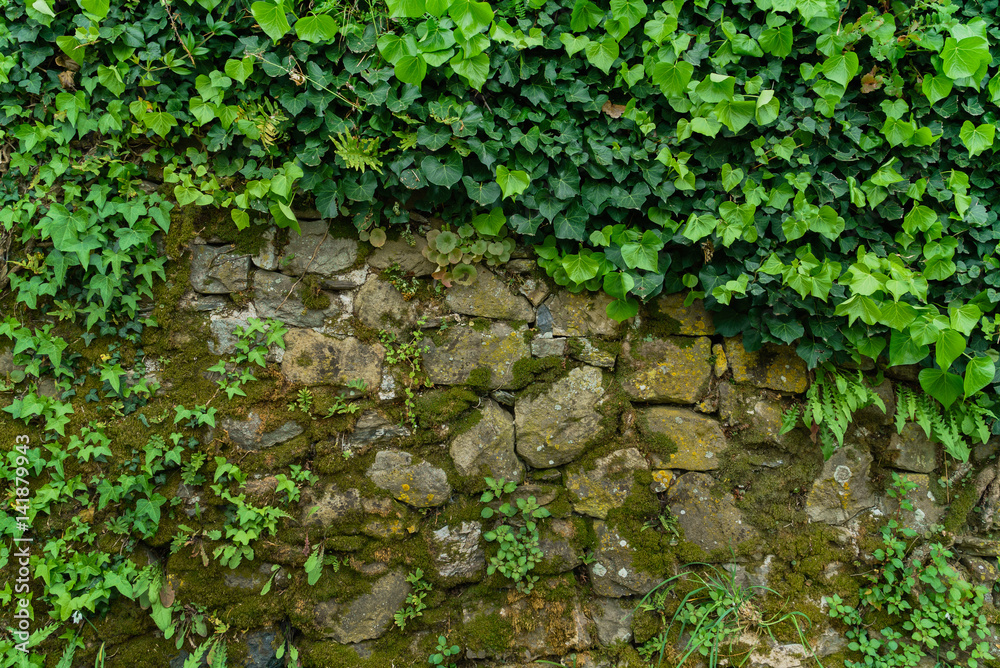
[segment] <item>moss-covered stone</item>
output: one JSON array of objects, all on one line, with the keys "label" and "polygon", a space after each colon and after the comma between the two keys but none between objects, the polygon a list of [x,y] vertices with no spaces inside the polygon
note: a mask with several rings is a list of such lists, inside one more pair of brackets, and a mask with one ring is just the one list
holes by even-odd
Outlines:
[{"label": "moss-covered stone", "polygon": [[725,339],[725,349],[728,362],[733,372],[733,377],[736,382],[750,382],[757,386],[782,392],[799,393],[805,392],[808,386],[808,373],[805,362],[796,354],[793,347],[765,344],[760,351],[749,352],[744,349],[741,336]]},{"label": "moss-covered stone", "polygon": [[624,392],[634,400],[655,403],[670,403],[693,404],[703,398],[708,390],[712,372],[709,360],[711,353],[711,341],[704,337],[692,338],[672,337],[667,339],[631,340],[625,342],[620,366],[619,379]]}]

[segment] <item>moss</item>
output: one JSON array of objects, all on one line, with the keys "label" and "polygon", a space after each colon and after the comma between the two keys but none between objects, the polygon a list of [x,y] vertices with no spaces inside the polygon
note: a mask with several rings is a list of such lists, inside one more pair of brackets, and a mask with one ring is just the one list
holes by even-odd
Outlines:
[{"label": "moss", "polygon": [[447,389],[431,391],[420,395],[414,401],[414,413],[420,426],[435,426],[449,422],[479,401],[479,396],[464,387],[453,387]]},{"label": "moss", "polygon": [[492,321],[486,318],[477,317],[473,319],[471,323],[471,327],[476,331],[483,332],[490,331],[492,325]]},{"label": "moss", "polygon": [[511,648],[515,635],[512,622],[496,613],[477,615],[463,626],[458,637],[464,647],[475,650],[484,650],[491,654],[503,654]]},{"label": "moss", "polygon": [[479,393],[485,394],[489,389],[492,376],[492,370],[484,366],[474,368],[470,373],[466,383],[471,389]]},{"label": "moss", "polygon": [[304,307],[311,310],[324,310],[330,307],[331,303],[330,297],[327,293],[323,292],[319,279],[314,275],[311,274],[303,277],[298,290],[299,297]]},{"label": "moss", "polygon": [[512,380],[508,387],[512,390],[522,390],[533,385],[537,386],[536,392],[528,391],[529,395],[538,392],[568,373],[570,369],[566,364],[564,359],[555,357],[537,358],[528,357],[517,360],[512,366]]},{"label": "moss", "polygon": [[[780,528],[792,524],[806,523],[806,516],[802,507],[806,495],[823,462],[817,452],[800,453],[799,456],[778,450],[763,448],[751,452],[738,448],[729,448],[721,458],[716,492],[723,493],[734,489],[743,496],[738,500],[737,505],[751,524],[766,533],[772,534]],[[781,460],[785,463],[777,468],[760,465],[760,462]]]},{"label": "moss", "polygon": [[952,489],[953,498],[943,522],[945,531],[954,534],[960,534],[967,523],[969,515],[977,505],[979,498],[974,485],[968,483],[959,489]]}]

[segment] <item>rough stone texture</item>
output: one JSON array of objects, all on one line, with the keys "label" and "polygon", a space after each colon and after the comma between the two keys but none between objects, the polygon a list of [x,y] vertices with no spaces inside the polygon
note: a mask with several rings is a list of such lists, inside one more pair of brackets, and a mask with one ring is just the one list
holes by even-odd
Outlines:
[{"label": "rough stone texture", "polygon": [[508,616],[512,619],[531,619],[530,623],[523,625],[520,631],[516,625],[513,644],[518,649],[520,655],[527,660],[543,656],[562,655],[586,649],[592,645],[593,641],[589,629],[591,624],[584,611],[583,605],[578,592],[574,591],[571,598],[546,601],[538,597],[531,597],[517,601],[501,610],[501,617]]},{"label": "rough stone texture", "polygon": [[684,306],[686,292],[660,296],[654,304],[661,314],[677,322],[677,329],[676,334],[688,336],[709,336],[714,335],[715,331],[713,320],[704,307],[703,301],[699,299],[694,301],[690,306]]},{"label": "rough stone texture", "polygon": [[972,536],[960,536],[955,539],[955,547],[965,554],[976,556],[997,558],[1000,557],[1000,540],[993,540]]},{"label": "rough stone texture", "polygon": [[354,488],[342,490],[334,485],[330,485],[320,497],[317,490],[309,489],[306,494],[303,505],[304,509],[301,520],[307,526],[322,526],[336,532],[337,524],[342,520],[352,514],[363,512],[362,503],[359,490]]},{"label": "rough stone texture", "polygon": [[[876,405],[869,406],[861,409],[855,413],[854,422],[886,426],[894,424],[896,411],[896,400],[892,382],[886,378],[882,383],[874,387],[874,391],[882,400],[885,406],[884,411]],[[868,373],[865,380],[869,380]]]},{"label": "rough stone texture", "polygon": [[597,436],[600,416],[595,408],[604,396],[601,371],[592,367],[581,367],[571,371],[568,376],[556,382],[546,391],[535,397],[518,397],[515,406],[515,417],[517,444],[517,451],[533,468],[547,468],[564,464],[574,460],[582,453],[587,443]]},{"label": "rough stone texture", "polygon": [[218,246],[196,245],[192,249],[192,254],[190,278],[193,288],[198,292],[210,294],[224,294],[245,291],[248,286],[249,256],[233,253],[234,245]]},{"label": "rough stone texture", "polygon": [[[358,242],[353,239],[332,237],[328,234],[329,224],[326,220],[300,221],[301,236],[292,233],[279,261],[284,267],[284,271],[292,275],[299,276],[308,273],[328,276],[351,267],[357,260]],[[293,255],[290,261],[285,262]]]},{"label": "rough stone texture", "polygon": [[632,549],[629,543],[619,532],[602,521],[598,520],[593,523],[597,544],[593,554],[595,561],[589,566],[590,580],[595,594],[603,597],[620,598],[637,594],[644,594],[660,583],[659,579],[634,569],[632,565]]},{"label": "rough stone texture", "polygon": [[376,486],[390,492],[398,500],[414,507],[423,508],[443,505],[448,502],[452,490],[444,471],[425,461],[414,463],[412,454],[404,451],[387,451],[377,452],[375,461],[366,474]]},{"label": "rough stone texture", "polygon": [[251,303],[245,310],[239,311],[227,308],[209,314],[209,328],[212,334],[213,338],[208,341],[208,350],[215,355],[228,355],[234,352],[239,339],[235,332],[238,327],[247,327],[249,318],[257,318],[258,314],[255,308]]},{"label": "rough stone texture", "polygon": [[279,267],[277,249],[275,241],[276,231],[275,227],[269,227],[262,235],[264,242],[256,254],[251,257],[253,264],[260,269],[271,271],[275,270]]},{"label": "rough stone texture", "polygon": [[[929,529],[931,525],[939,524],[944,515],[945,508],[939,505],[931,489],[931,478],[928,474],[914,473],[901,473],[898,477],[917,486],[907,494],[907,498],[913,507],[913,511],[903,510],[900,515],[901,524],[922,533]],[[890,498],[886,503],[890,512],[894,511],[898,507],[898,503]]]},{"label": "rough stone texture", "polygon": [[588,338],[577,338],[572,340],[579,345],[570,345],[570,353],[573,358],[583,362],[588,365],[610,369],[615,368],[616,356],[612,353],[601,349],[595,345]]},{"label": "rough stone texture", "polygon": [[370,593],[363,595],[348,603],[340,603],[335,599],[318,603],[314,610],[315,623],[324,635],[340,643],[355,643],[380,637],[388,631],[393,622],[393,614],[401,608],[411,589],[403,571],[394,571],[379,578],[374,584]]},{"label": "rough stone texture", "polygon": [[720,383],[719,388],[719,416],[721,421],[730,428],[730,439],[743,445],[765,444],[778,446],[784,449],[792,449],[802,444],[803,438],[801,429],[781,435],[782,417],[788,405],[769,396],[768,392],[746,385],[735,386],[728,383]]},{"label": "rough stone texture", "polygon": [[9,374],[14,370],[12,348],[7,347],[0,350],[0,379],[6,379]]},{"label": "rough stone texture", "polygon": [[566,349],[567,339],[563,338],[547,338],[537,337],[531,341],[531,348],[532,356],[542,358],[540,357],[556,356],[560,357],[565,355]]},{"label": "rough stone texture", "polygon": [[411,330],[415,327],[419,311],[404,299],[401,293],[390,284],[373,275],[364,284],[358,292],[354,301],[354,311],[357,318],[365,325],[373,329],[391,331],[398,335]]},{"label": "rough stone texture", "polygon": [[642,454],[634,447],[617,451],[596,460],[594,468],[590,471],[579,468],[567,471],[565,484],[576,512],[605,520],[610,510],[621,505],[631,492],[634,486],[634,472],[640,470],[648,470],[649,466]]},{"label": "rough stone texture", "polygon": [[964,556],[961,561],[968,571],[973,584],[980,584],[989,587],[1000,580],[1000,569],[997,564],[977,556]]},{"label": "rough stone texture", "polygon": [[757,533],[749,523],[745,522],[731,494],[725,493],[721,496],[712,495],[711,489],[715,482],[712,477],[703,473],[693,472],[678,476],[667,495],[671,513],[678,519],[678,525],[684,530],[684,540],[694,543],[707,551],[728,550],[743,542],[757,537]]},{"label": "rough stone texture", "polygon": [[750,382],[757,386],[782,392],[797,393],[805,392],[808,386],[808,374],[806,365],[791,346],[780,346],[766,343],[760,351],[746,352],[739,337],[725,339],[725,349],[729,365],[733,371],[733,377],[736,382]]},{"label": "rough stone texture", "polygon": [[368,388],[378,387],[381,381],[381,370],[385,352],[380,344],[365,344],[353,338],[335,339],[310,330],[291,330],[285,336],[286,350],[282,363],[282,374],[288,382],[309,386],[324,385],[345,386],[353,379],[363,379]]},{"label": "rough stone texture", "polygon": [[359,450],[370,445],[389,442],[396,438],[408,437],[411,433],[408,428],[388,421],[372,409],[362,413],[355,425],[354,430],[347,439],[346,444],[351,450]]},{"label": "rough stone texture", "polygon": [[623,345],[623,373],[621,379],[622,387],[626,394],[635,400],[656,403],[675,403],[692,404],[704,397],[709,387],[711,376],[710,356],[711,340],[705,337],[692,338],[671,337],[649,341],[626,341]]},{"label": "rough stone texture", "polygon": [[557,336],[611,336],[617,333],[619,325],[606,315],[606,307],[614,299],[603,293],[586,293],[573,294],[566,291],[558,291],[543,304],[549,309],[552,317],[552,335]]},{"label": "rough stone texture", "polygon": [[900,434],[892,433],[889,444],[889,456],[893,457],[891,465],[898,469],[920,473],[930,473],[934,471],[936,462],[937,450],[936,444],[928,438],[923,429],[915,423],[907,422]]},{"label": "rough stone texture", "polygon": [[729,366],[724,347],[720,344],[713,344],[712,349],[712,354],[715,358],[715,362],[713,366],[713,370],[716,378],[721,378],[728,370]]},{"label": "rough stone texture", "polygon": [[469,430],[456,437],[451,443],[450,453],[458,473],[463,477],[471,477],[479,485],[486,476],[520,483],[524,477],[525,467],[515,454],[515,437],[514,418],[491,399],[486,399],[480,411],[482,419]]},{"label": "rough stone texture", "polygon": [[367,258],[367,262],[370,266],[383,271],[395,263],[404,274],[416,276],[430,275],[435,269],[435,265],[422,256],[422,251],[427,245],[426,239],[421,236],[414,236],[415,245],[411,247],[402,239],[387,241],[382,247],[377,249]]},{"label": "rough stone texture", "polygon": [[303,429],[299,424],[292,420],[287,421],[279,427],[264,433],[262,418],[256,413],[251,411],[246,420],[238,420],[228,417],[220,420],[220,427],[227,432],[229,439],[242,449],[255,451],[271,447],[289,440],[302,433]]},{"label": "rough stone texture", "polygon": [[178,310],[188,310],[202,312],[211,312],[223,308],[231,303],[226,296],[213,294],[206,295],[191,291],[183,296],[178,304]]},{"label": "rough stone texture", "polygon": [[424,366],[431,381],[438,385],[452,385],[466,383],[474,370],[481,367],[492,371],[487,385],[491,390],[509,387],[513,379],[513,365],[519,360],[531,356],[530,345],[524,341],[522,330],[515,330],[505,323],[496,322],[484,330],[468,326],[451,327],[445,331],[440,346],[429,340],[425,340],[425,351],[422,357]]},{"label": "rough stone texture", "polygon": [[535,318],[534,310],[525,297],[513,294],[505,282],[501,281],[495,274],[486,268],[480,267],[474,284],[468,286],[456,285],[446,291],[445,302],[451,310],[461,314],[505,320],[518,320],[532,323]]},{"label": "rough stone texture", "polygon": [[652,492],[658,494],[666,491],[672,486],[673,482],[679,474],[670,470],[658,469],[652,471],[652,475],[653,481],[650,486]]},{"label": "rough stone texture", "polygon": [[664,468],[697,471],[713,470],[719,467],[719,457],[726,449],[728,445],[719,423],[715,420],[686,409],[663,406],[654,406],[637,410],[638,414],[650,431],[668,437],[677,447],[677,451],[664,460],[654,454],[654,465]]},{"label": "rough stone texture", "polygon": [[479,521],[463,521],[460,526],[451,527],[447,525],[429,534],[430,552],[440,577],[450,579],[452,585],[461,582],[475,582],[481,578],[486,564],[485,555],[481,541],[482,529]]},{"label": "rough stone texture", "polygon": [[616,642],[630,642],[632,637],[631,622],[633,613],[638,601],[634,600],[610,598],[593,598],[591,602],[591,617],[596,626],[598,638],[602,645],[610,645]]},{"label": "rough stone texture", "polygon": [[519,292],[528,299],[532,306],[537,307],[552,293],[549,287],[543,280],[529,277],[522,282],[519,288]]},{"label": "rough stone texture", "polygon": [[580,559],[581,551],[578,547],[580,542],[576,527],[571,520],[552,518],[539,524],[540,537],[539,546],[544,556],[536,569],[538,573],[551,574],[565,573],[572,570],[582,563]]},{"label": "rough stone texture", "polygon": [[373,498],[367,497],[361,497],[362,510],[369,518],[362,529],[363,533],[370,537],[383,540],[388,539],[397,539],[405,537],[418,531],[419,527],[412,510],[405,505],[393,499],[382,497]]},{"label": "rough stone texture", "polygon": [[876,506],[877,502],[874,492],[869,480],[869,470],[873,460],[871,454],[866,450],[847,445],[836,450],[831,458],[825,462],[820,475],[814,480],[813,485],[806,499],[806,512],[811,521],[832,524],[842,524],[862,511]]},{"label": "rough stone texture", "polygon": [[260,270],[254,273],[253,280],[254,303],[261,318],[275,318],[287,325],[301,327],[320,327],[326,319],[336,317],[341,311],[337,300],[331,300],[330,306],[325,309],[307,309],[303,304],[300,294],[301,285],[295,286],[296,279],[279,273]]}]

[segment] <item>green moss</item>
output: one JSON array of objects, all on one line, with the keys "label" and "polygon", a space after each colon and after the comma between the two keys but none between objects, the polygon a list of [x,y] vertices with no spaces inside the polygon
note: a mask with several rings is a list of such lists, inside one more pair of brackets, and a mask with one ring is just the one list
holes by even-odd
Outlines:
[{"label": "green moss", "polygon": [[[570,369],[565,363],[565,359],[556,357],[536,358],[527,357],[517,360],[512,367],[512,378],[509,388],[513,390],[521,390],[533,385],[537,386],[538,392],[568,373]],[[528,394],[534,393],[529,390]]]},{"label": "green moss", "polygon": [[489,389],[490,383],[492,376],[492,370],[484,366],[480,366],[471,371],[466,382],[469,387],[475,391],[481,393],[486,393]]},{"label": "green moss", "polygon": [[414,413],[417,419],[418,424],[422,426],[436,426],[449,422],[475,404],[479,402],[479,396],[464,387],[453,387],[447,389],[435,390],[422,394],[415,399]]},{"label": "green moss", "polygon": [[979,498],[974,485],[968,483],[960,488],[952,488],[953,498],[943,522],[945,532],[957,534],[962,532],[967,523],[969,515],[973,510],[978,502]]},{"label": "green moss", "polygon": [[[716,492],[724,493],[735,488],[741,492],[742,496],[737,505],[752,525],[771,535],[781,527],[805,523],[807,519],[802,507],[802,502],[822,464],[822,460],[818,452],[806,452],[796,455],[785,452],[763,448],[752,452],[737,448],[729,448],[721,458]],[[760,462],[781,460],[785,463],[777,468],[760,465]]]},{"label": "green moss", "polygon": [[318,277],[310,274],[303,278],[298,289],[298,295],[304,307],[311,310],[324,310],[330,307],[331,303],[330,296],[322,290]]},{"label": "green moss", "polygon": [[475,650],[484,650],[491,654],[503,654],[511,648],[515,634],[512,622],[496,613],[476,616],[461,628],[459,638],[463,647]]},{"label": "green moss", "polygon": [[471,323],[471,327],[476,331],[483,332],[489,331],[492,326],[492,321],[486,318],[477,317],[473,319]]}]

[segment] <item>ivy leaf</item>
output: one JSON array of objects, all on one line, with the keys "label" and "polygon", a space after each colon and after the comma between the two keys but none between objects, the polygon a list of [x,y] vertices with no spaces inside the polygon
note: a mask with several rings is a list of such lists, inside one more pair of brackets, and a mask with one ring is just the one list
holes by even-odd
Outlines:
[{"label": "ivy leaf", "polygon": [[755,113],[757,124],[761,126],[767,125],[776,120],[778,116],[780,108],[779,100],[774,96],[774,90],[762,90],[759,95],[756,104]]},{"label": "ivy leaf", "polygon": [[272,40],[276,44],[291,29],[285,14],[283,2],[278,4],[268,2],[256,1],[251,6],[251,13],[261,28]]},{"label": "ivy leaf", "polygon": [[562,260],[562,266],[571,280],[577,284],[581,284],[597,276],[600,265],[599,262],[590,255],[581,253],[582,254],[565,255]]},{"label": "ivy leaf", "polygon": [[414,56],[407,55],[400,58],[394,65],[394,74],[399,81],[419,86],[426,76],[427,70],[427,63],[422,56],[418,55]]},{"label": "ivy leaf", "polygon": [[988,148],[993,147],[995,132],[995,125],[987,123],[976,126],[968,120],[963,123],[959,135],[964,146],[968,149],[970,158],[983,152]]},{"label": "ivy leaf", "polygon": [[949,329],[941,333],[936,342],[935,347],[935,360],[940,368],[944,370],[949,369],[953,362],[965,351],[967,344],[966,338],[956,331]]},{"label": "ivy leaf", "polygon": [[484,30],[489,27],[494,17],[494,13],[488,2],[476,2],[472,0],[454,0],[449,9],[449,15],[466,36],[471,36]]},{"label": "ivy leaf", "polygon": [[803,336],[804,332],[804,326],[799,322],[780,317],[772,314],[766,314],[761,318],[767,326],[770,333],[775,337],[787,344],[792,344]]},{"label": "ivy leaf", "polygon": [[95,23],[99,23],[108,15],[110,6],[109,0],[80,0],[80,6],[84,11]]},{"label": "ivy leaf", "polygon": [[617,19],[624,19],[628,22],[630,26],[636,26],[647,15],[648,9],[646,4],[641,0],[611,0],[610,4],[613,17]]},{"label": "ivy leaf", "polygon": [[630,297],[625,299],[616,299],[608,304],[606,308],[606,314],[611,318],[618,322],[622,322],[635,316],[638,312],[638,302],[633,298]]},{"label": "ivy leaf", "polygon": [[147,112],[142,118],[144,125],[161,137],[165,138],[172,127],[177,126],[177,120],[173,115],[166,112]]},{"label": "ivy leaf", "polygon": [[617,299],[627,299],[627,294],[634,287],[635,282],[630,274],[623,272],[610,272],[604,275],[603,288],[605,293]]},{"label": "ivy leaf", "polygon": [[880,321],[889,327],[894,330],[903,331],[916,319],[917,313],[916,309],[912,306],[904,302],[887,301],[882,304]]},{"label": "ivy leaf", "polygon": [[964,381],[964,392],[966,397],[970,397],[979,391],[992,383],[996,369],[994,362],[988,357],[976,357],[969,361],[966,367]]},{"label": "ivy leaf", "polygon": [[876,302],[866,295],[854,294],[851,298],[837,305],[835,309],[835,315],[847,315],[849,320],[849,325],[853,325],[855,321],[859,318],[866,324],[871,325],[875,324],[881,316],[881,310]]},{"label": "ivy leaf", "polygon": [[567,55],[572,56],[587,47],[591,40],[586,35],[576,36],[567,32],[560,35],[560,42],[566,47]]},{"label": "ivy leaf", "polygon": [[341,199],[341,192],[336,183],[332,181],[324,181],[313,187],[313,193],[316,203],[316,208],[324,218],[334,218],[338,216]]},{"label": "ivy leaf", "polygon": [[462,181],[468,196],[482,206],[488,206],[496,202],[502,195],[500,187],[494,182],[480,183],[468,176],[463,176]]},{"label": "ivy leaf", "polygon": [[650,73],[650,78],[655,85],[659,86],[662,93],[668,97],[680,97],[684,95],[694,71],[694,65],[685,61],[681,61],[674,63],[659,62],[654,64]]},{"label": "ivy leaf", "polygon": [[974,35],[958,40],[950,37],[946,39],[942,52],[944,74],[952,79],[974,76],[980,68],[982,63],[991,61],[991,57],[986,39],[978,35]]},{"label": "ivy leaf", "polygon": [[857,54],[853,50],[827,58],[822,65],[822,72],[828,78],[840,84],[846,88],[851,79],[857,74],[859,67],[859,59]]},{"label": "ivy leaf", "polygon": [[622,257],[629,269],[643,269],[655,272],[659,271],[658,266],[658,254],[664,245],[657,234],[651,230],[646,230],[638,242],[631,242],[622,245],[621,250]]},{"label": "ivy leaf", "polygon": [[421,162],[421,168],[428,182],[437,185],[450,188],[461,180],[463,173],[462,159],[456,152],[449,152],[440,157],[433,155],[425,156]]},{"label": "ivy leaf", "polygon": [[578,241],[584,241],[586,226],[589,217],[586,211],[578,203],[574,203],[565,213],[558,214],[553,222],[554,231],[557,238]]},{"label": "ivy leaf", "polygon": [[495,207],[487,214],[481,214],[472,219],[471,224],[481,235],[489,237],[496,236],[504,226],[506,222],[506,218],[501,207]]},{"label": "ivy leaf", "polygon": [[964,385],[962,377],[939,369],[922,369],[919,374],[918,379],[923,390],[932,397],[938,400],[946,408],[950,407],[964,392]]},{"label": "ivy leaf", "polygon": [[[226,75],[242,84],[253,72],[253,57],[247,56],[241,60],[231,59],[226,62],[225,69]],[[297,29],[299,24],[296,24]]]},{"label": "ivy leaf", "polygon": [[918,345],[909,334],[895,330],[891,332],[889,348],[889,366],[893,366],[915,364],[923,360],[929,352],[929,347],[926,345]]},{"label": "ivy leaf", "polygon": [[[333,40],[339,34],[339,27],[337,23],[331,16],[324,14],[311,14],[298,19],[295,24],[296,33],[299,39],[305,41],[313,43],[326,42]],[[238,78],[230,74],[234,79]]]},{"label": "ivy leaf", "polygon": [[741,183],[744,177],[744,171],[740,168],[734,169],[728,162],[721,167],[721,178],[724,189],[728,192]]},{"label": "ivy leaf", "polygon": [[527,189],[530,183],[530,179],[527,173],[521,170],[510,170],[506,167],[498,164],[496,172],[496,180],[501,189],[504,199],[509,198],[513,198],[522,193]]},{"label": "ivy leaf", "polygon": [[387,0],[387,5],[390,11],[390,16],[396,18],[419,18],[423,16],[426,10],[425,0]]},{"label": "ivy leaf", "polygon": [[594,3],[590,0],[576,0],[571,14],[570,23],[570,27],[573,32],[583,32],[592,28],[596,28],[604,17],[605,11],[601,9]]},{"label": "ivy leaf", "polygon": [[732,133],[737,134],[754,119],[757,108],[756,102],[750,101],[723,100],[718,103],[715,109],[716,115],[719,121],[723,123]]},{"label": "ivy leaf", "polygon": [[587,58],[590,63],[608,75],[619,54],[619,43],[610,36],[604,36],[599,42],[595,41],[591,41],[585,48],[585,53]]},{"label": "ivy leaf", "polygon": [[930,104],[932,105],[948,96],[952,90],[953,86],[952,80],[946,76],[942,75],[936,75],[932,77],[925,75],[922,85],[922,92],[927,98]]},{"label": "ivy leaf", "polygon": [[784,58],[791,54],[793,41],[793,31],[791,25],[785,25],[778,28],[769,28],[763,31],[759,38],[759,44],[762,49],[770,54],[779,58]]},{"label": "ivy leaf", "polygon": [[460,54],[451,59],[450,64],[452,68],[457,74],[463,78],[476,90],[481,90],[489,75],[489,56],[485,53],[480,53],[475,56],[470,58],[465,58]]},{"label": "ivy leaf", "polygon": [[966,304],[959,307],[949,306],[949,312],[950,324],[953,329],[958,331],[967,336],[971,335],[972,331],[979,323],[982,313],[978,306],[974,304]]}]

